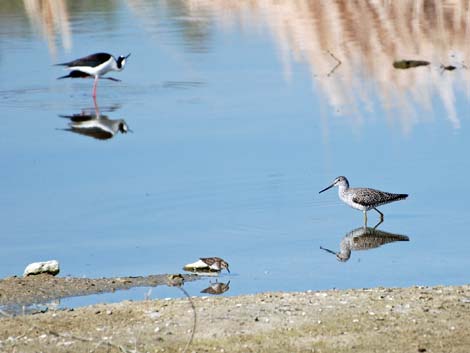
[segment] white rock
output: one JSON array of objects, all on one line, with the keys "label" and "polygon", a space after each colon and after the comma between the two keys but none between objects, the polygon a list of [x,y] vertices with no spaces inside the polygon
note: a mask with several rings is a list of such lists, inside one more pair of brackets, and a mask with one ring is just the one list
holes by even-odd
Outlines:
[{"label": "white rock", "polygon": [[41,262],[37,262],[29,264],[24,271],[24,277],[31,275],[35,275],[43,273],[47,273],[53,275],[57,275],[59,272],[59,262],[56,260],[51,260],[49,261]]}]

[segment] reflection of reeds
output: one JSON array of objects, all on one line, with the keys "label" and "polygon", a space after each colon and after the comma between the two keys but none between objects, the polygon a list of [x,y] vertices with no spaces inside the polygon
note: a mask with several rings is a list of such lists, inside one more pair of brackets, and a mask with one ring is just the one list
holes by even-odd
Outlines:
[{"label": "reflection of reeds", "polygon": [[[263,25],[269,28],[279,47],[284,64],[286,77],[290,76],[289,68],[293,60],[308,63],[315,82],[337,112],[351,114],[359,105],[372,110],[377,98],[385,108],[398,108],[400,123],[406,132],[419,120],[419,115],[411,102],[419,103],[425,109],[432,110],[432,98],[435,93],[440,97],[447,111],[447,115],[454,127],[459,127],[459,120],[456,114],[454,92],[456,85],[464,86],[468,79],[468,71],[463,69],[452,73],[440,71],[439,66],[451,62],[460,68],[469,58],[470,11],[467,0],[442,0],[373,1],[369,0],[346,1],[318,0],[248,0],[242,1],[188,0],[188,6],[194,13],[210,9],[223,26],[230,26],[236,21],[245,26]],[[392,61],[400,59],[418,59],[431,61],[431,68],[419,68],[408,70],[395,70]],[[341,61],[341,65],[331,72],[337,63],[334,56]]]},{"label": "reflection of reeds", "polygon": [[31,23],[47,39],[50,52],[54,57],[56,53],[56,33],[59,33],[61,37],[63,47],[68,51],[71,47],[71,37],[68,14],[67,8],[64,0],[23,0],[26,12]]}]

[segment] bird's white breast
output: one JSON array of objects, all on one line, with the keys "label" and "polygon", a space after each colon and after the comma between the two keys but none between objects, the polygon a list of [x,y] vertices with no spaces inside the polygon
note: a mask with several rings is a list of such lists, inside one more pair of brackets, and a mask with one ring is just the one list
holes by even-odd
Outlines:
[{"label": "bird's white breast", "polygon": [[359,204],[358,204],[353,201],[354,195],[352,192],[348,192],[348,190],[342,190],[341,187],[338,191],[339,198],[345,203],[351,207],[362,211],[368,210],[368,208]]},{"label": "bird's white breast", "polygon": [[107,132],[113,135],[116,133],[113,128],[104,123],[99,119],[94,119],[86,121],[70,123],[69,125],[74,128],[79,129],[91,129],[98,128],[105,132]]},{"label": "bird's white breast", "polygon": [[107,61],[99,65],[94,67],[86,66],[77,66],[69,67],[68,69],[72,71],[77,70],[88,74],[94,76],[101,76],[112,70],[117,70],[116,64],[114,58],[110,57]]}]

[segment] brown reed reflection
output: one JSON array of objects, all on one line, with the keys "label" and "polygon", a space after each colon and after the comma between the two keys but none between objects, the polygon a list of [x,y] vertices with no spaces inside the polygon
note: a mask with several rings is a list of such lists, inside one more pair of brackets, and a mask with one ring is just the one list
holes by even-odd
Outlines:
[{"label": "brown reed reflection", "polygon": [[[469,72],[466,65],[470,65],[470,7],[466,0],[414,0],[392,1],[362,0],[349,1],[337,0],[182,0],[153,2],[149,0],[127,0],[128,14],[134,14],[152,34],[159,35],[162,19],[168,16],[178,21],[174,22],[189,49],[203,52],[208,50],[210,34],[216,30],[210,22],[214,21],[224,28],[240,26],[244,32],[253,32],[267,28],[278,47],[278,53],[282,61],[286,80],[291,80],[293,63],[308,64],[315,91],[323,95],[322,100],[337,116],[346,115],[353,125],[359,126],[364,123],[364,117],[359,113],[365,110],[373,111],[378,107],[384,107],[390,125],[397,125],[406,133],[431,114],[421,114],[422,109],[432,112],[435,97],[439,97],[446,112],[446,117],[456,129],[461,126],[455,103],[458,92],[470,95]],[[85,10],[89,12],[103,6],[103,2],[82,3],[63,0],[23,0],[25,10],[31,23],[47,39],[52,56],[57,52],[57,38],[61,37],[62,45],[67,51],[72,46],[71,27],[68,13]],[[396,69],[393,63],[402,60],[414,60],[429,61],[430,65],[407,70]],[[116,4],[104,1],[106,10],[113,13],[116,9]]]},{"label": "brown reed reflection", "polygon": [[23,0],[26,13],[33,27],[47,40],[50,52],[54,58],[56,55],[57,49],[56,40],[59,35],[61,39],[63,48],[67,51],[71,49],[72,43],[69,17],[65,0]]},{"label": "brown reed reflection", "polygon": [[[214,0],[186,0],[194,15],[210,10],[222,27],[230,27],[239,22],[243,28],[268,27],[278,46],[284,66],[284,75],[290,79],[292,62],[308,63],[315,84],[324,95],[327,102],[337,114],[350,116],[355,124],[363,123],[362,118],[358,113],[360,107],[373,110],[376,105],[384,106],[391,115],[394,109],[399,110],[387,119],[393,124],[396,119],[406,133],[422,118],[412,102],[431,111],[433,95],[439,96],[447,112],[447,117],[456,129],[461,125],[455,109],[456,88],[468,90],[469,72],[463,68],[469,62],[470,48],[469,35],[470,8],[466,0],[443,0],[373,1],[369,0],[345,1],[320,0],[316,1],[302,0],[242,0],[236,1]],[[401,59],[429,60],[431,67],[412,70],[395,70],[392,62]],[[458,74],[440,71],[441,65],[447,66],[451,64],[460,69]],[[374,100],[378,93],[378,102]]]}]

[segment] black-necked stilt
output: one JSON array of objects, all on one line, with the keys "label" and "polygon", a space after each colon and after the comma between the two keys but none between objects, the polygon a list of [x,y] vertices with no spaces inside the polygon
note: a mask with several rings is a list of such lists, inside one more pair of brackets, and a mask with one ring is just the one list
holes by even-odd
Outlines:
[{"label": "black-necked stilt", "polygon": [[345,203],[351,207],[360,210],[364,212],[364,216],[365,224],[367,224],[367,211],[374,209],[380,214],[380,220],[383,221],[384,214],[375,207],[385,204],[404,199],[408,197],[408,194],[397,194],[385,192],[369,188],[350,188],[348,180],[344,176],[340,176],[335,179],[331,185],[319,192],[319,194],[335,186],[339,186],[338,192],[339,198]]},{"label": "black-necked stilt", "polygon": [[99,78],[109,79],[115,81],[121,81],[111,77],[101,77],[110,71],[122,71],[130,54],[126,56],[119,56],[116,60],[113,55],[106,53],[96,53],[91,55],[68,62],[56,64],[60,66],[66,66],[71,72],[67,75],[59,77],[58,79],[71,78],[90,78],[94,77],[94,82],[92,96],[96,98],[96,89]]}]

